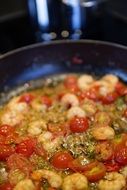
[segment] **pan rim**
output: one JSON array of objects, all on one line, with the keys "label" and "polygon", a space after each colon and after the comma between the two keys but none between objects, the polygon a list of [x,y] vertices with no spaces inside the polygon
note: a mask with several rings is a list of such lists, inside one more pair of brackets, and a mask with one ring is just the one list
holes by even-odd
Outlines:
[{"label": "pan rim", "polygon": [[89,44],[100,45],[104,45],[112,47],[114,47],[122,49],[127,50],[127,46],[112,42],[104,41],[96,40],[86,39],[76,40],[72,40],[66,39],[68,40],[59,40],[47,42],[41,42],[32,44],[18,48],[5,53],[1,55],[0,56],[0,60],[4,59],[5,58],[20,52],[24,51],[28,49],[33,49],[39,47],[51,46],[57,44],[67,44],[70,43],[68,44],[72,43],[71,44],[75,43],[80,44],[85,44],[85,43]]}]

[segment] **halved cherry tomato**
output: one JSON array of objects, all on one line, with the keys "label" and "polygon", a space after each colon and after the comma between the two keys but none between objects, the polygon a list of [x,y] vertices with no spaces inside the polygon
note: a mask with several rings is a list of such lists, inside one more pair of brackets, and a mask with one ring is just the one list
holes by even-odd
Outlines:
[{"label": "halved cherry tomato", "polygon": [[104,164],[106,168],[106,171],[109,172],[119,171],[120,167],[120,165],[113,160],[109,161],[104,163]]},{"label": "halved cherry tomato", "polygon": [[86,117],[77,117],[77,116],[73,118],[70,120],[70,130],[74,133],[80,133],[84,132],[88,129],[89,125],[88,120]]},{"label": "halved cherry tomato", "polygon": [[99,163],[99,161],[93,168],[82,173],[87,177],[87,179],[91,182],[95,182],[103,178],[106,172],[106,169],[103,163]]},{"label": "halved cherry tomato", "polygon": [[8,125],[1,125],[0,128],[0,134],[4,136],[10,135],[10,133],[14,132],[14,128],[12,126]]},{"label": "halved cherry tomato", "polygon": [[19,100],[19,102],[24,102],[28,104],[32,103],[30,102],[33,101],[34,97],[35,99],[34,95],[30,94],[27,93],[27,94],[22,95]]},{"label": "halved cherry tomato", "polygon": [[21,142],[21,143],[16,146],[16,152],[21,154],[27,157],[29,157],[34,151],[36,144],[36,140],[31,138],[32,139],[27,139]]},{"label": "halved cherry tomato", "polygon": [[114,102],[118,97],[119,96],[118,93],[114,92],[108,94],[105,96],[103,96],[99,99],[101,100],[103,104],[110,104]]},{"label": "halved cherry tomato", "polygon": [[50,98],[47,96],[42,96],[41,99],[42,104],[44,104],[48,107],[50,107],[52,105],[52,101],[51,98]]},{"label": "halved cherry tomato", "polygon": [[15,148],[9,145],[0,145],[0,160],[4,160],[15,152]]},{"label": "halved cherry tomato", "polygon": [[75,159],[71,161],[68,163],[69,170],[70,169],[76,172],[83,172],[91,169],[96,166],[97,162],[96,161],[83,165],[82,165],[78,159]]},{"label": "halved cherry tomato", "polygon": [[13,186],[8,182],[6,183],[5,183],[1,185],[0,186],[0,190],[13,190]]},{"label": "halved cherry tomato", "polygon": [[8,157],[7,161],[7,165],[10,170],[13,169],[20,169],[22,171],[26,171],[31,172],[32,170],[33,169],[31,164],[27,158],[20,154],[15,153],[13,154],[12,155]]},{"label": "halved cherry tomato", "polygon": [[52,157],[51,162],[51,163],[55,168],[60,169],[67,169],[68,167],[68,163],[72,161],[73,159],[72,155],[68,152],[64,152],[66,151],[62,152],[58,152]]},{"label": "halved cherry tomato", "polygon": [[99,144],[97,144],[95,148],[96,158],[97,160],[102,161],[111,160],[113,156],[113,148],[111,144],[112,143],[110,143],[106,141],[102,142],[99,142]]},{"label": "halved cherry tomato", "polygon": [[121,145],[121,147],[120,145],[118,149],[118,146],[116,150],[115,149],[114,157],[115,161],[119,163],[121,165],[127,165],[127,146],[123,145]]},{"label": "halved cherry tomato", "polygon": [[77,77],[75,76],[67,76],[64,81],[64,86],[69,90],[75,92],[80,89],[78,89],[77,81]]},{"label": "halved cherry tomato", "polygon": [[10,133],[7,137],[6,135],[5,142],[3,143],[8,144],[13,144],[14,143],[15,144],[18,138],[18,135],[15,133]]}]

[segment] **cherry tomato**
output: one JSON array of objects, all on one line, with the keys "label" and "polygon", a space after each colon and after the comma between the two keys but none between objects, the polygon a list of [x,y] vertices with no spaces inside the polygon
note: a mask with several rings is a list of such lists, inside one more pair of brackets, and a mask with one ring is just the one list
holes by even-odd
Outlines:
[{"label": "cherry tomato", "polygon": [[7,137],[6,135],[5,142],[3,143],[8,144],[13,144],[14,143],[15,144],[18,138],[18,135],[15,133],[10,133]]},{"label": "cherry tomato", "polygon": [[31,102],[31,100],[32,102],[35,97],[31,94],[25,94],[21,96],[19,100],[19,102],[24,102],[28,104],[32,103]]},{"label": "cherry tomato", "polygon": [[82,165],[78,159],[76,159],[72,160],[72,161],[68,163],[68,167],[72,170],[76,172],[83,172],[91,169],[96,166],[97,162],[95,161],[88,164]]},{"label": "cherry tomato", "polygon": [[50,107],[52,104],[52,100],[47,96],[42,96],[41,99],[42,104],[44,104],[48,107]]},{"label": "cherry tomato", "polygon": [[123,84],[120,82],[119,81],[116,85],[115,89],[118,94],[122,96],[127,94],[127,87]]},{"label": "cherry tomato", "polygon": [[113,155],[113,149],[111,144],[106,141],[104,142],[98,142],[100,143],[96,145],[95,151],[96,155],[96,159],[100,161],[104,161],[112,159]]},{"label": "cherry tomato", "polygon": [[27,139],[21,142],[21,143],[16,146],[16,152],[21,154],[27,157],[29,157],[34,151],[36,144],[36,140],[34,139]]},{"label": "cherry tomato", "polygon": [[82,100],[86,98],[90,99],[94,101],[97,101],[99,98],[99,90],[98,92],[99,88],[100,87],[96,86],[86,91],[80,93],[80,97],[78,97]]},{"label": "cherry tomato", "polygon": [[118,147],[114,154],[114,157],[115,161],[122,165],[127,165],[127,146],[123,145],[119,146],[119,150]]},{"label": "cherry tomato", "polygon": [[4,136],[6,136],[13,132],[14,132],[14,128],[12,126],[8,125],[1,125],[0,128],[0,134]]},{"label": "cherry tomato", "polygon": [[115,172],[119,171],[120,167],[120,165],[113,160],[111,161],[105,162],[104,164],[106,168],[107,173],[108,172],[112,172],[117,171]]},{"label": "cherry tomato", "polygon": [[0,186],[0,190],[13,190],[13,186],[8,182],[9,183],[5,183],[1,185]]},{"label": "cherry tomato", "polygon": [[106,169],[103,163],[99,163],[99,162],[95,165],[97,166],[95,166],[91,169],[86,171],[83,173],[87,178],[90,182],[95,182],[103,178],[106,172]]},{"label": "cherry tomato", "polygon": [[0,145],[5,143],[5,136],[1,135],[0,136]]},{"label": "cherry tomato", "polygon": [[64,81],[64,86],[69,90],[75,92],[80,89],[78,89],[77,81],[77,77],[75,76],[67,76]]},{"label": "cherry tomato", "polygon": [[73,160],[73,159],[72,155],[68,152],[58,152],[52,157],[51,162],[51,163],[55,168],[60,169],[67,169],[68,167],[68,163]]},{"label": "cherry tomato", "polygon": [[31,172],[32,170],[32,166],[28,159],[22,155],[20,154],[14,153],[16,154],[12,154],[12,155],[8,157],[7,161],[7,165],[10,170],[13,169],[11,170],[16,169],[20,169],[22,171],[26,171]]},{"label": "cherry tomato", "polygon": [[73,118],[70,120],[70,130],[74,133],[80,133],[84,132],[88,129],[89,125],[88,120],[86,117],[77,117],[77,116]]},{"label": "cherry tomato", "polygon": [[0,160],[4,160],[8,157],[15,152],[15,148],[11,146],[7,145],[0,145]]},{"label": "cherry tomato", "polygon": [[108,94],[105,96],[103,96],[99,99],[101,100],[103,104],[110,104],[114,102],[118,97],[118,93],[114,92]]}]

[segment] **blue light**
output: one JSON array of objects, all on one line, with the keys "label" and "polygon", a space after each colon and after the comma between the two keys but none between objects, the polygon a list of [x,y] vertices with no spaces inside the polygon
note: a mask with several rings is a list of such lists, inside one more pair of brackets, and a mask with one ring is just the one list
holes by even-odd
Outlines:
[{"label": "blue light", "polygon": [[72,29],[75,30],[82,28],[81,27],[81,10],[79,9],[81,9],[80,5],[80,1],[78,0],[63,0],[63,3],[72,7],[72,19],[71,17],[72,25]]},{"label": "blue light", "polygon": [[44,28],[48,27],[49,23],[49,19],[48,10],[47,0],[36,0],[37,13],[39,25]]}]

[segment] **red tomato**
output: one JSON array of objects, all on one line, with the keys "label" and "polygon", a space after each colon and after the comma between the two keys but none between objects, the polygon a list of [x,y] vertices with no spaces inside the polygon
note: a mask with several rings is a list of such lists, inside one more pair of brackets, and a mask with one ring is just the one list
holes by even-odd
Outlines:
[{"label": "red tomato", "polygon": [[118,94],[122,96],[127,94],[127,87],[123,84],[120,82],[119,81],[116,85],[115,89]]},{"label": "red tomato", "polygon": [[0,128],[0,134],[6,136],[13,132],[14,132],[14,128],[12,126],[8,125],[1,125]]},{"label": "red tomato", "polygon": [[88,120],[86,117],[77,117],[77,116],[73,118],[70,120],[70,130],[74,133],[80,133],[84,132],[88,129],[89,125]]},{"label": "red tomato", "polygon": [[114,102],[118,97],[118,93],[114,92],[108,94],[105,96],[103,96],[99,99],[101,100],[103,104],[110,104]]},{"label": "red tomato", "polygon": [[17,139],[18,139],[18,135],[14,133],[10,133],[7,137],[6,135],[5,142],[3,143],[8,144],[16,143]]},{"label": "red tomato", "polygon": [[28,171],[28,172],[32,171],[32,166],[28,159],[27,158],[20,154],[14,153],[16,154],[12,154],[12,155],[8,157],[7,161],[7,165],[10,170],[13,169],[20,169],[22,171]]},{"label": "red tomato", "polygon": [[0,145],[5,143],[5,136],[1,135],[0,136]]},{"label": "red tomato", "polygon": [[28,104],[32,103],[30,102],[33,101],[34,97],[32,94],[25,94],[21,96],[19,100],[19,102],[24,102]]},{"label": "red tomato", "polygon": [[123,145],[121,145],[120,147],[119,145],[119,149],[118,147],[114,154],[114,157],[115,161],[122,165],[127,165],[127,146]]},{"label": "red tomato", "polygon": [[50,107],[52,104],[52,100],[47,96],[42,96],[41,99],[42,104],[44,104],[48,107]]},{"label": "red tomato", "polygon": [[93,169],[88,170],[83,173],[87,178],[90,182],[95,182],[99,180],[104,177],[105,173],[106,173],[106,169],[103,163],[99,163],[98,161],[97,165],[92,168]]},{"label": "red tomato", "polygon": [[15,152],[15,148],[11,146],[7,145],[0,145],[0,160],[4,160]]},{"label": "red tomato", "polygon": [[104,161],[112,159],[113,155],[113,149],[111,144],[106,141],[104,142],[98,142],[100,143],[96,145],[95,151],[96,155],[96,159],[100,161]]},{"label": "red tomato", "polygon": [[83,172],[91,169],[96,166],[97,162],[95,161],[88,164],[82,165],[78,159],[76,159],[72,160],[72,161],[68,163],[68,167],[72,170],[76,172]]},{"label": "red tomato", "polygon": [[87,98],[94,101],[97,101],[99,98],[98,88],[96,89],[97,88],[93,88],[89,90],[81,93],[80,95],[80,99],[84,99]]},{"label": "red tomato", "polygon": [[1,185],[0,186],[0,190],[13,190],[13,186],[8,182],[9,183],[5,183]]},{"label": "red tomato", "polygon": [[34,139],[27,139],[21,142],[21,143],[16,146],[16,152],[21,154],[27,157],[28,157],[33,153],[36,146],[36,140]]},{"label": "red tomato", "polygon": [[106,168],[106,171],[109,172],[119,171],[120,167],[120,165],[114,161],[113,160],[111,161],[105,162],[104,164]]},{"label": "red tomato", "polygon": [[68,152],[57,152],[52,158],[51,163],[55,168],[60,169],[67,169],[68,167],[68,163],[72,161],[73,159],[72,155]]},{"label": "red tomato", "polygon": [[76,92],[74,91],[80,90],[78,88],[77,81],[77,77],[75,76],[67,76],[64,81],[64,86],[71,91]]}]

